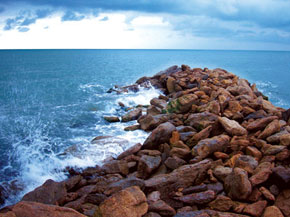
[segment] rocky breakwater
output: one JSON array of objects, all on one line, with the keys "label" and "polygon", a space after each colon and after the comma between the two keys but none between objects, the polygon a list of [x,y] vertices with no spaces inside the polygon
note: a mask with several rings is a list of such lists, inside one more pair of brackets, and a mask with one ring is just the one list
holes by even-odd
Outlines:
[{"label": "rocky breakwater", "polygon": [[116,158],[105,161],[103,165],[81,171],[71,170],[71,177],[62,182],[47,181],[41,186],[24,196],[21,202],[1,210],[0,216],[70,216],[111,217],[157,217],[164,216],[187,217],[191,216],[208,217],[219,216],[290,217],[290,170],[289,166],[290,128],[289,111],[272,105],[262,93],[258,91],[255,85],[222,69],[213,70],[188,67],[184,64],[181,68],[174,66],[151,77],[144,77],[138,80],[135,85],[118,89],[119,94],[131,88],[138,92],[138,85],[147,87],[149,83],[163,92],[159,97],[151,100],[151,105],[134,109],[122,118],[106,118],[107,120],[122,121],[138,120],[138,124],[126,129],[129,130],[141,129],[152,132],[143,144],[137,144],[125,151]]}]

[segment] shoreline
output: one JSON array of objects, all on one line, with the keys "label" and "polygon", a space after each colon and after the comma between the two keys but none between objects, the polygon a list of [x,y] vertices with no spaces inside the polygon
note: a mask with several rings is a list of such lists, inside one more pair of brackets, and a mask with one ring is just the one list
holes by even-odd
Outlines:
[{"label": "shoreline", "polygon": [[[83,216],[75,211],[49,206],[54,205],[71,208],[88,216],[174,216],[179,217],[188,215],[221,216],[227,213],[231,216],[259,216],[273,213],[277,216],[290,216],[289,210],[283,204],[290,205],[288,184],[290,184],[289,158],[290,136],[290,112],[272,105],[262,93],[257,90],[255,84],[251,85],[246,81],[222,69],[193,69],[183,64],[182,67],[174,66],[151,77],[143,77],[137,80],[136,84],[121,88],[110,89],[121,94],[127,91],[138,91],[138,86],[147,88],[151,85],[164,93],[157,98],[152,99],[148,108],[135,108],[122,117],[122,121],[138,120],[138,125],[132,126],[129,130],[140,129],[152,132],[143,144],[137,144],[114,159],[109,160],[101,167],[88,168],[81,172],[71,171],[72,177],[62,182],[47,181],[41,186],[23,197],[23,202],[2,209],[0,213],[16,213],[25,209],[35,210],[38,205],[53,216],[64,216],[63,212],[71,212],[71,216]],[[120,121],[119,117],[110,117],[110,121]],[[142,109],[146,109],[146,115],[142,114]]]}]

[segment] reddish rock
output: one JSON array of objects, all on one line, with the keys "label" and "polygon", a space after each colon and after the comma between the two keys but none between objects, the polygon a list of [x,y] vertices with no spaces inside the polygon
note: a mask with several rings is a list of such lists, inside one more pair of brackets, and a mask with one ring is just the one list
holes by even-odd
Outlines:
[{"label": "reddish rock", "polygon": [[284,217],[284,216],[278,207],[274,206],[270,206],[266,208],[262,217]]},{"label": "reddish rock", "polygon": [[256,131],[264,129],[266,126],[274,120],[277,119],[277,116],[271,116],[269,117],[258,119],[252,122],[247,126],[247,130],[254,131],[254,130]]},{"label": "reddish rock", "polygon": [[232,173],[232,168],[228,167],[218,166],[213,170],[213,172],[215,176],[216,177],[220,180],[224,182],[225,178],[231,173]]},{"label": "reddish rock", "polygon": [[273,177],[275,180],[275,181],[277,184],[286,185],[290,184],[290,168],[286,168],[282,166],[277,166],[279,167],[276,167],[272,169],[273,173]]},{"label": "reddish rock", "polygon": [[160,144],[169,142],[170,137],[171,139],[172,132],[176,130],[175,126],[168,122],[167,122],[160,125],[155,129],[153,131],[149,136],[144,143],[142,148],[145,149],[152,149],[157,148]]},{"label": "reddish rock", "polygon": [[[85,216],[72,209],[69,208],[56,206],[52,205],[48,205],[41,203],[25,201],[21,201],[10,208],[11,209],[11,217],[13,216],[12,212],[17,217],[85,217]],[[10,215],[6,215],[7,217]],[[1,213],[0,216],[2,216]]]},{"label": "reddish rock", "polygon": [[167,104],[166,111],[170,113],[175,113],[179,114],[180,113],[184,113],[188,112],[191,108],[192,104],[197,103],[198,101],[198,97],[194,94],[187,94],[172,100]]},{"label": "reddish rock", "polygon": [[126,161],[118,160],[113,160],[106,163],[102,166],[102,168],[105,172],[105,173],[109,174],[120,173],[124,175],[127,175],[129,172],[128,163]]},{"label": "reddish rock", "polygon": [[266,181],[269,177],[272,172],[271,167],[272,169],[271,163],[267,162],[262,162],[264,163],[259,164],[257,168],[254,170],[253,174],[249,179],[253,187],[254,186],[258,185]]},{"label": "reddish rock", "polygon": [[252,156],[246,155],[241,155],[236,161],[235,163],[235,167],[238,167],[243,169],[249,173],[252,174],[254,170],[258,165],[258,163]]},{"label": "reddish rock", "polygon": [[119,160],[121,160],[126,157],[132,154],[138,153],[137,152],[141,149],[142,145],[139,143],[136,144],[120,154],[117,158]]},{"label": "reddish rock", "polygon": [[148,209],[148,205],[146,201],[146,197],[139,187],[133,186],[134,187],[127,188],[117,193],[116,193],[104,201],[99,207],[99,211],[102,217],[140,217],[147,213]]},{"label": "reddish rock", "polygon": [[138,122],[140,125],[141,129],[146,130],[152,130],[159,126],[159,125],[168,121],[169,120],[169,116],[165,114],[154,115],[148,114],[148,115],[140,117],[138,120]]},{"label": "reddish rock", "polygon": [[275,197],[269,190],[264,187],[260,187],[260,189],[259,189],[267,200],[274,201],[275,201]]},{"label": "reddish rock", "polygon": [[57,205],[62,204],[65,202],[65,198],[67,193],[65,183],[63,182],[55,182],[52,180],[47,180],[43,185],[28,193],[22,198],[22,201],[30,201],[42,203],[47,204]]},{"label": "reddish rock", "polygon": [[192,204],[197,204],[201,205],[202,204],[206,204],[210,202],[215,199],[216,195],[214,191],[210,190],[207,191],[196,193],[191,194],[176,198],[177,199],[187,204],[194,205]]},{"label": "reddish rock", "polygon": [[258,201],[261,197],[262,195],[261,191],[257,188],[253,188],[252,192],[248,198],[246,199],[249,201],[254,202]]},{"label": "reddish rock", "polygon": [[104,119],[109,122],[120,122],[120,121],[119,117],[113,116],[104,116]]},{"label": "reddish rock", "polygon": [[146,214],[145,213],[144,217],[161,217],[158,213],[152,212],[150,212]]},{"label": "reddish rock", "polygon": [[264,201],[259,201],[255,203],[248,205],[247,205],[243,211],[246,214],[248,214],[255,217],[260,217],[263,213],[263,212],[267,205],[267,201],[263,200]]},{"label": "reddish rock", "polygon": [[128,122],[133,120],[137,120],[142,114],[142,108],[138,108],[136,109],[135,109],[129,112],[123,116],[122,117],[122,122]]},{"label": "reddish rock", "polygon": [[218,119],[219,121],[226,131],[228,133],[233,136],[240,136],[245,135],[247,134],[247,130],[240,125],[237,121],[228,119],[229,118],[223,117],[219,117]]},{"label": "reddish rock", "polygon": [[106,191],[105,189],[104,194],[109,195],[111,195],[126,188],[133,186],[139,186],[142,190],[144,186],[145,185],[143,180],[139,179],[135,177],[128,177],[130,178],[121,179],[120,181],[114,182],[113,182],[107,186]]},{"label": "reddish rock", "polygon": [[193,186],[191,186],[182,190],[182,193],[185,195],[193,193],[202,192],[208,190],[207,185],[203,184],[199,185]]},{"label": "reddish rock", "polygon": [[167,158],[167,159],[164,163],[168,168],[173,170],[176,169],[181,166],[185,164],[187,164],[185,163],[187,162],[182,159],[175,156],[173,157],[171,157]]},{"label": "reddish rock", "polygon": [[234,168],[233,172],[226,177],[224,185],[227,192],[229,196],[233,199],[238,199],[242,200],[245,199],[250,195],[252,191],[252,187],[250,181],[249,181],[247,172],[245,170],[238,168]]},{"label": "reddish rock", "polygon": [[69,191],[75,187],[82,179],[82,176],[81,175],[77,175],[75,176],[74,176],[70,178],[69,179],[64,181],[67,191]]},{"label": "reddish rock", "polygon": [[280,138],[281,145],[288,146],[290,146],[290,134],[288,133],[289,134],[282,135]]},{"label": "reddish rock", "polygon": [[149,211],[155,212],[159,213],[162,216],[172,216],[176,214],[175,210],[170,206],[162,200],[157,200],[157,201],[150,203],[149,204]]},{"label": "reddish rock", "polygon": [[230,138],[226,135],[219,135],[221,136],[217,136],[207,139],[201,140],[197,145],[193,147],[192,152],[193,156],[200,156],[201,158],[205,158],[211,154],[218,151],[224,151],[227,147],[229,143]]},{"label": "reddish rock", "polygon": [[209,126],[216,126],[218,122],[218,116],[214,114],[207,112],[202,112],[204,113],[191,114],[185,122],[185,124],[189,125],[193,127],[199,131],[203,130],[204,129]]},{"label": "reddish rock", "polygon": [[126,131],[134,131],[142,128],[141,127],[139,124],[134,125],[128,126],[123,129]]},{"label": "reddish rock", "polygon": [[228,197],[227,196],[219,195],[215,200],[209,203],[209,207],[212,209],[219,211],[229,211],[233,205],[233,201]]},{"label": "reddish rock", "polygon": [[253,157],[258,161],[262,158],[262,154],[256,147],[252,146],[248,146],[247,148],[246,146],[246,154],[251,156]]},{"label": "reddish rock", "polygon": [[209,126],[207,127],[194,135],[187,141],[187,145],[191,147],[193,147],[195,145],[201,140],[205,139],[209,137],[212,130],[212,126]]},{"label": "reddish rock", "polygon": [[290,204],[290,189],[286,189],[282,191],[278,196],[275,202],[275,206],[277,206],[282,212],[285,216],[286,217],[290,217],[290,208],[289,210]]},{"label": "reddish rock", "polygon": [[280,125],[278,120],[273,120],[264,130],[259,136],[259,137],[257,138],[262,139],[266,138],[274,134],[275,133],[280,131]]},{"label": "reddish rock", "polygon": [[138,177],[145,178],[147,178],[154,170],[158,168],[161,162],[161,157],[159,156],[155,157],[146,155],[142,155],[141,159],[139,160],[138,167]]}]

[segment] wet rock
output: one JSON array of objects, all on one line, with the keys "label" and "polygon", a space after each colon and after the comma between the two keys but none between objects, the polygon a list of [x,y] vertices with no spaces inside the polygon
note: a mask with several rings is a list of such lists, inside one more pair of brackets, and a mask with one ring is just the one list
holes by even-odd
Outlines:
[{"label": "wet rock", "polygon": [[185,122],[185,124],[189,125],[193,127],[199,131],[206,128],[206,127],[211,126],[217,125],[218,121],[218,116],[214,114],[207,112],[202,112],[204,113],[191,114]]},{"label": "wet rock", "polygon": [[69,191],[75,187],[82,179],[82,176],[81,175],[78,175],[74,176],[70,178],[69,179],[64,181],[66,188],[67,191]]},{"label": "wet rock", "polygon": [[229,211],[233,205],[233,202],[229,197],[221,195],[218,195],[216,199],[213,201],[209,203],[209,207],[212,209],[219,211]]},{"label": "wet rock", "polygon": [[274,180],[275,180],[276,184],[279,184],[283,186],[286,186],[290,184],[290,168],[286,168],[282,166],[277,166],[279,167],[276,167],[272,169],[273,173],[272,175]]},{"label": "wet rock", "polygon": [[258,119],[252,122],[247,126],[247,130],[252,131],[256,131],[264,129],[266,126],[274,120],[277,119],[277,116],[271,116],[269,117]]},{"label": "wet rock", "polygon": [[194,94],[186,94],[188,95],[184,95],[176,99],[171,100],[167,105],[166,110],[169,113],[175,113],[179,114],[180,113],[184,113],[188,112],[191,108],[192,104],[197,103],[198,101],[198,97]]},{"label": "wet rock", "polygon": [[263,213],[263,212],[267,205],[267,201],[263,200],[265,201],[259,201],[255,203],[248,205],[247,205],[243,211],[246,214],[248,214],[255,217],[260,217]]},{"label": "wet rock", "polygon": [[279,120],[273,120],[264,130],[258,137],[259,139],[263,139],[268,137],[274,134],[275,133],[280,131],[280,127]]},{"label": "wet rock", "polygon": [[231,120],[225,117],[219,117],[218,119],[219,121],[226,131],[228,133],[233,136],[235,135],[238,136],[246,135],[247,134],[247,130],[240,125],[237,121]]},{"label": "wet rock", "polygon": [[142,189],[143,189],[145,184],[144,181],[135,177],[129,177],[113,183],[109,184],[104,192],[104,194],[109,195],[111,195],[126,188],[133,186],[138,186]]},{"label": "wet rock", "polygon": [[193,147],[192,152],[193,156],[200,156],[201,158],[205,158],[215,152],[220,151],[224,151],[227,147],[229,143],[230,138],[226,135],[219,135],[221,136],[217,136],[207,139],[206,139],[199,141],[197,145]]},{"label": "wet rock", "polygon": [[252,191],[252,187],[250,182],[248,178],[248,175],[246,171],[240,168],[234,168],[233,172],[226,177],[224,185],[227,192],[229,196],[233,199],[237,199],[241,200],[245,199],[250,195]]},{"label": "wet rock", "polygon": [[[69,208],[56,206],[52,205],[48,205],[41,203],[25,201],[21,201],[10,208],[11,209],[10,216],[13,217],[13,216],[18,217],[38,217],[42,216],[49,217],[85,217],[85,216],[72,209]],[[5,216],[9,217],[9,214]],[[3,215],[1,214],[0,214],[1,217]]]},{"label": "wet rock", "polygon": [[142,128],[141,127],[139,124],[134,125],[128,126],[123,129],[126,131],[134,131]]},{"label": "wet rock", "polygon": [[266,208],[262,217],[284,217],[284,216],[280,210],[277,206],[270,206]]},{"label": "wet rock", "polygon": [[104,201],[106,199],[108,199],[106,198],[108,197],[103,194],[96,193],[94,194],[90,194],[86,196],[85,197],[85,203],[91,203],[97,205],[98,205]]},{"label": "wet rock", "polygon": [[119,117],[113,116],[104,116],[104,119],[109,122],[120,122],[120,121]]},{"label": "wet rock", "polygon": [[54,182],[53,180],[49,179],[43,185],[28,193],[22,198],[22,201],[30,201],[42,203],[47,204],[58,205],[63,204],[67,193],[66,187],[64,182]]},{"label": "wet rock", "polygon": [[158,168],[161,162],[161,158],[160,156],[154,157],[155,156],[142,155],[141,159],[139,160],[138,167],[138,177],[145,178],[147,178],[154,170]]},{"label": "wet rock", "polygon": [[187,204],[194,205],[192,204],[197,204],[201,205],[202,204],[206,204],[210,202],[215,199],[216,195],[214,191],[210,190],[208,190],[204,192],[195,193],[191,194],[176,198],[177,199]]},{"label": "wet rock", "polygon": [[164,163],[168,168],[173,170],[176,169],[181,166],[185,164],[187,164],[185,163],[187,162],[182,159],[175,156],[173,157],[171,157],[167,158],[167,159]]},{"label": "wet rock", "polygon": [[139,143],[136,144],[128,149],[122,153],[117,157],[117,160],[121,160],[126,157],[132,154],[138,153],[137,152],[141,149],[142,145]]},{"label": "wet rock", "polygon": [[135,109],[129,112],[123,116],[122,117],[122,122],[128,122],[133,120],[137,120],[142,114],[142,108],[138,108],[136,109]]},{"label": "wet rock", "polygon": [[140,217],[147,213],[148,209],[148,205],[146,201],[146,197],[144,193],[141,191],[139,187],[133,186],[116,193],[104,201],[99,207],[101,216],[104,217]]},{"label": "wet rock", "polygon": [[162,200],[157,200],[157,201],[150,203],[149,204],[149,211],[155,212],[159,213],[162,216],[172,216],[176,214],[175,210],[170,206]]},{"label": "wet rock", "polygon": [[235,167],[238,167],[243,169],[249,173],[252,174],[254,170],[258,165],[258,163],[252,156],[246,155],[241,155],[236,161],[235,163]]},{"label": "wet rock", "polygon": [[169,142],[169,140],[171,137],[172,132],[176,130],[175,126],[168,122],[167,122],[160,125],[155,129],[153,131],[145,141],[142,148],[145,149],[150,149],[157,148],[160,144]]}]

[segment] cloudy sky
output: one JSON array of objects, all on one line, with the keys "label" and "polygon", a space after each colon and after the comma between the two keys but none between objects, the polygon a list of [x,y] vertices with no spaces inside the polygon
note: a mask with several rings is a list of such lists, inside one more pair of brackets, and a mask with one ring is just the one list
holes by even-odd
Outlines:
[{"label": "cloudy sky", "polygon": [[276,50],[290,50],[290,0],[284,0],[162,0],[0,0],[0,49],[47,48],[115,48],[178,49],[225,49]]}]

